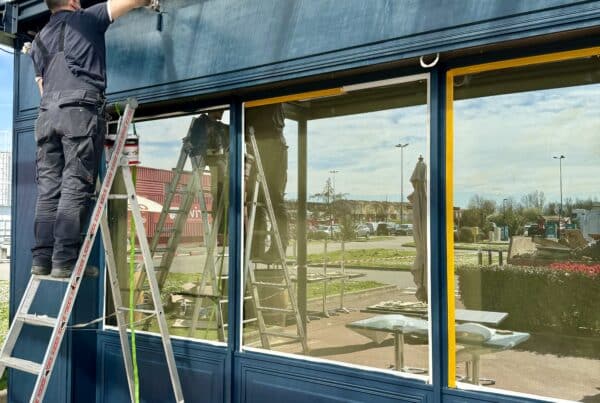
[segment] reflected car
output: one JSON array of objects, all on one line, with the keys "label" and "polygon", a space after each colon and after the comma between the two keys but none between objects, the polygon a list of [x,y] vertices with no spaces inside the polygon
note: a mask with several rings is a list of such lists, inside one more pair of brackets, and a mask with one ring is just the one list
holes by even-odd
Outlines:
[{"label": "reflected car", "polygon": [[397,224],[395,228],[395,234],[398,235],[413,235],[413,225],[411,224]]},{"label": "reflected car", "polygon": [[384,235],[384,236],[393,234],[390,231],[390,227],[387,223],[383,222],[381,222],[377,224],[376,231],[376,235]]},{"label": "reflected car", "polygon": [[370,232],[370,235],[375,235],[376,233],[377,223],[369,222],[368,222],[363,225],[365,225],[369,228]]},{"label": "reflected car", "polygon": [[354,231],[355,235],[356,238],[360,238],[364,237],[364,238],[368,239],[371,234],[371,230],[369,226],[365,224],[360,224],[355,227]]},{"label": "reflected car", "polygon": [[341,235],[341,229],[339,225],[333,225],[331,226],[321,225],[317,227],[317,232],[321,234],[323,234],[329,238],[338,239]]}]

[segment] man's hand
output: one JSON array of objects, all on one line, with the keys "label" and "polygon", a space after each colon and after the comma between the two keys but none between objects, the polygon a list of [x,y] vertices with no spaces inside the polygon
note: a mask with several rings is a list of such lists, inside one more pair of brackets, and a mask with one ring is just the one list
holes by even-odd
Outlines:
[{"label": "man's hand", "polygon": [[108,5],[113,22],[130,11],[134,9],[151,5],[152,1],[150,0],[109,0]]},{"label": "man's hand", "polygon": [[39,92],[40,92],[40,96],[43,96],[43,78],[41,77],[36,77],[35,80],[38,86]]}]

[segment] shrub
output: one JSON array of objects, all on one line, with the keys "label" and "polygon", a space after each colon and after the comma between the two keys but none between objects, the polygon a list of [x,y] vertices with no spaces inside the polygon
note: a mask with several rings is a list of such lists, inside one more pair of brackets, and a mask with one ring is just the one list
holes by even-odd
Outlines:
[{"label": "shrub", "polygon": [[460,227],[458,235],[458,239],[460,242],[471,243],[475,242],[477,233],[478,233],[477,228],[473,227]]},{"label": "shrub", "polygon": [[600,271],[597,266],[576,265],[561,263],[550,267],[498,266],[462,266],[457,268],[461,298],[463,303],[467,309],[508,312],[506,320],[501,323],[501,327],[512,330],[531,331],[550,331],[565,334],[600,334]]}]

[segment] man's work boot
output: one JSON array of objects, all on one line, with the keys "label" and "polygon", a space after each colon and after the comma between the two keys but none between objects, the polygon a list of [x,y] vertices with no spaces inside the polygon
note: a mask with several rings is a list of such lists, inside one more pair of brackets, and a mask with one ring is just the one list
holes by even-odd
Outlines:
[{"label": "man's work boot", "polygon": [[31,274],[36,275],[45,275],[43,276],[50,274],[52,268],[39,265],[32,265],[31,270]]},{"label": "man's work boot", "polygon": [[[67,278],[71,277],[74,267],[74,265],[63,267],[58,267],[52,268],[50,275],[56,278]],[[87,266],[85,270],[84,275],[90,277],[98,277],[99,273],[99,269],[95,266]]]}]

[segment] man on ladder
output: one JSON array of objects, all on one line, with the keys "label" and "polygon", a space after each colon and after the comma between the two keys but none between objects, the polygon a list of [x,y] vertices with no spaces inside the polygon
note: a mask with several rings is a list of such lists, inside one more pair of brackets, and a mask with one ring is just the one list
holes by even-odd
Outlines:
[{"label": "man on ladder", "polygon": [[[33,249],[32,275],[14,317],[0,354],[0,376],[7,367],[36,375],[36,381],[30,403],[42,403],[69,320],[82,278],[97,232],[101,229],[115,307],[131,401],[139,401],[125,319],[125,311],[133,318],[132,309],[123,306],[118,288],[115,262],[105,209],[117,169],[121,169],[128,193],[112,197],[130,200],[138,239],[143,250],[144,260],[151,281],[154,309],[144,312],[157,317],[175,399],[179,403],[184,401],[156,278],[129,166],[123,157],[128,128],[132,121],[137,102],[131,99],[125,105],[112,154],[85,236],[81,236],[90,215],[90,206],[107,128],[104,115],[106,79],[104,34],[112,21],[133,9],[149,5],[158,10],[158,0],[113,0],[82,10],[78,0],[45,0],[52,13],[49,22],[35,38],[31,51],[41,96],[40,114],[36,123],[38,197],[35,220],[35,245]],[[52,334],[42,362],[31,361],[12,355],[24,324],[52,328]],[[40,286],[43,281],[67,283],[60,309],[56,317],[29,311]]]},{"label": "man on ladder", "polygon": [[[288,154],[288,147],[283,133],[285,117],[282,104],[272,104],[247,109],[245,119],[245,133],[249,133],[249,128],[253,126],[258,146],[258,150],[263,157],[263,169],[278,226],[280,236],[284,251],[287,249],[289,238],[289,223],[288,215],[284,200],[285,189],[287,182]],[[272,238],[269,249],[265,252],[267,228],[267,213],[263,192],[259,192],[255,221],[251,255],[253,259],[268,262],[277,262],[280,258],[276,245]],[[256,170],[250,173],[250,182],[256,181]],[[247,197],[252,198],[251,193]]]},{"label": "man on ladder", "polygon": [[45,0],[52,14],[48,23],[38,34],[33,42],[31,52],[39,90],[42,97],[35,132],[37,147],[37,185],[38,195],[34,225],[35,244],[32,250],[32,274],[65,278],[70,277],[82,242],[81,235],[88,217],[106,131],[104,112],[106,80],[105,32],[113,21],[135,8],[151,5],[151,0],[112,0],[81,10],[80,0]]}]

